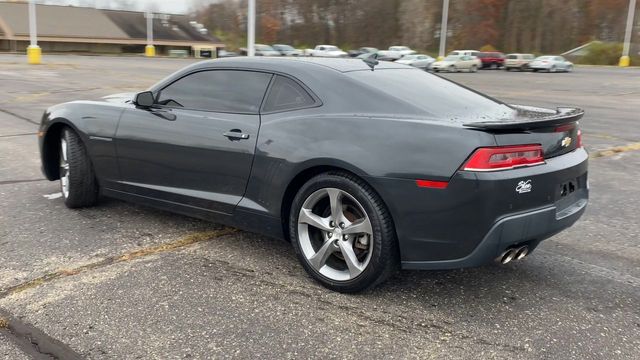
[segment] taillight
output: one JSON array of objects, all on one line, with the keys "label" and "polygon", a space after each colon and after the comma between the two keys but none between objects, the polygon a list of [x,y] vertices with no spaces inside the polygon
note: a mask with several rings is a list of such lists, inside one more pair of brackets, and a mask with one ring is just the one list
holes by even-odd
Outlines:
[{"label": "taillight", "polygon": [[578,129],[577,132],[577,136],[576,143],[577,141],[576,147],[578,148],[582,148],[583,146],[582,137],[582,133],[580,129]]},{"label": "taillight", "polygon": [[519,167],[539,165],[545,163],[543,156],[543,151],[540,144],[529,144],[525,145],[508,146],[492,147],[488,147],[480,148],[475,151],[461,169],[468,171],[494,171],[511,169]]}]

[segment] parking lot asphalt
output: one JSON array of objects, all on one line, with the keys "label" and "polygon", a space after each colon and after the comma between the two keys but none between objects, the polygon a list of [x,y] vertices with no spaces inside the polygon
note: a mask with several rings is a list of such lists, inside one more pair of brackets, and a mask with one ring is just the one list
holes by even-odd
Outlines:
[{"label": "parking lot asphalt", "polygon": [[525,261],[465,270],[421,272],[402,271],[377,289],[356,296],[327,291],[311,280],[299,265],[290,245],[284,242],[206,222],[109,199],[90,209],[67,210],[58,196],[59,184],[42,179],[37,149],[36,125],[45,107],[60,102],[141,90],[195,60],[127,57],[45,56],[43,65],[27,66],[24,56],[0,54],[0,358],[25,359],[49,351],[60,358],[120,359],[163,358],[398,358],[637,359],[640,346],[640,234],[640,180],[640,70],[608,67],[577,67],[572,74],[492,71],[441,75],[506,102],[551,107],[571,105],[587,110],[581,124],[587,149],[591,152],[590,169],[591,200],[586,213],[575,226],[542,243]]}]

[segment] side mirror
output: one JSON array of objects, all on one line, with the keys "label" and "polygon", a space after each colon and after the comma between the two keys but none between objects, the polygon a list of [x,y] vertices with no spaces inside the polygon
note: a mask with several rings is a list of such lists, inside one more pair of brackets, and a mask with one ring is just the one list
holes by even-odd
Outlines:
[{"label": "side mirror", "polygon": [[135,97],[134,102],[136,105],[144,108],[148,108],[153,106],[155,100],[152,92],[150,91],[139,92]]}]

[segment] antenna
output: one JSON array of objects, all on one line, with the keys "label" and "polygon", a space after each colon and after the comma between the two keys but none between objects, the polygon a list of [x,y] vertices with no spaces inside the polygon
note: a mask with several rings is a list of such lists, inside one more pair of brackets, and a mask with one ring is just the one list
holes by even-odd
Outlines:
[{"label": "antenna", "polygon": [[374,71],[374,67],[379,64],[379,60],[377,60],[378,56],[377,52],[372,54],[362,59],[371,69],[371,71]]}]

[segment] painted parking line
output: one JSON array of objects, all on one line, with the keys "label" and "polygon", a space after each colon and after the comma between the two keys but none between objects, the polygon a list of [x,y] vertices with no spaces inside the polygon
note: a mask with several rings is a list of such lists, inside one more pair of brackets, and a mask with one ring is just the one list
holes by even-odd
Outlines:
[{"label": "painted parking line", "polygon": [[42,196],[48,199],[51,200],[63,197],[61,192],[57,192],[58,193],[47,194],[45,194]]},{"label": "painted parking line", "polygon": [[631,143],[626,145],[618,146],[614,147],[593,152],[589,154],[589,158],[595,158],[612,156],[617,154],[636,150],[640,150],[640,141],[635,143]]}]

